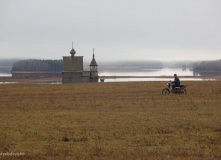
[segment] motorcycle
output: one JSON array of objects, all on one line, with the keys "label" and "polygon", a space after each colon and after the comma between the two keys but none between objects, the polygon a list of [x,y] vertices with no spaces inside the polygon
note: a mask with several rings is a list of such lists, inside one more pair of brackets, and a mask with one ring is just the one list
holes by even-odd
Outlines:
[{"label": "motorcycle", "polygon": [[162,95],[169,95],[170,93],[181,94],[187,94],[186,85],[180,85],[180,87],[175,87],[173,88],[171,84],[172,83],[167,83],[168,88],[164,88],[162,91]]}]

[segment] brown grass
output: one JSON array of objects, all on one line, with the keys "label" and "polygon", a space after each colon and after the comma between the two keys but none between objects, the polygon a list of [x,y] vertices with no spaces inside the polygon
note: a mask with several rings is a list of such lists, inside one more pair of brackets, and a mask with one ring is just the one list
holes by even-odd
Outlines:
[{"label": "brown grass", "polygon": [[95,83],[73,84],[54,85],[42,84],[8,84],[0,85],[0,153],[12,152],[13,153],[24,152],[25,156],[0,156],[0,159],[66,159],[157,159],[221,159],[221,82],[205,82],[185,82],[188,86],[188,95],[177,95],[161,96],[161,90],[166,86],[165,82],[139,82],[117,83]]}]

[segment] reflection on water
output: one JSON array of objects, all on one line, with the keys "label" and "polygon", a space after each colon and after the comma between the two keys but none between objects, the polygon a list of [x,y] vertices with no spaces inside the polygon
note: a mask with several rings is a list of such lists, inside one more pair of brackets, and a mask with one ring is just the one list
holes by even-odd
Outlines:
[{"label": "reflection on water", "polygon": [[0,82],[0,84],[14,84],[18,82],[16,82]]},{"label": "reflection on water", "polygon": [[37,82],[37,84],[62,84],[62,82],[60,81],[49,81],[45,82]]},{"label": "reflection on water", "polygon": [[[116,79],[105,79],[104,83],[105,82],[133,82],[137,81],[141,82],[148,81],[165,81],[169,82],[171,79],[173,82],[173,79],[167,78],[120,78]],[[215,79],[207,79],[197,78],[199,79],[195,78],[183,78],[181,79],[180,80],[182,85],[183,83],[181,82],[186,81],[215,81]]]}]

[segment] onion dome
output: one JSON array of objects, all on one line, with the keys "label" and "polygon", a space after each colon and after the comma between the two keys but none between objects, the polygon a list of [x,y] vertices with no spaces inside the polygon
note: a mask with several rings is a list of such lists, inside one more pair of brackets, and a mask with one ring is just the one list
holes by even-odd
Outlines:
[{"label": "onion dome", "polygon": [[76,54],[76,52],[72,47],[72,51],[71,49],[70,54]]},{"label": "onion dome", "polygon": [[72,51],[71,49],[70,54],[76,54],[76,52],[73,47],[73,41],[72,43]]}]

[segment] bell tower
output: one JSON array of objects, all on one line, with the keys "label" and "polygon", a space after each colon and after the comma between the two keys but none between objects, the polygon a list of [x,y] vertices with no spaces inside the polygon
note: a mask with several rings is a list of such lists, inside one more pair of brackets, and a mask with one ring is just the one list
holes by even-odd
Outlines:
[{"label": "bell tower", "polygon": [[89,64],[90,68],[90,82],[98,82],[98,75],[97,66],[98,66],[96,62],[94,52],[94,48],[93,51],[93,56],[90,66]]},{"label": "bell tower", "polygon": [[94,52],[94,47],[93,50],[93,56],[90,66],[89,64],[90,68],[90,71],[93,72],[97,72],[97,66],[98,66],[96,62]]}]

